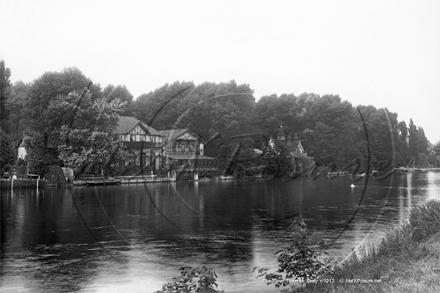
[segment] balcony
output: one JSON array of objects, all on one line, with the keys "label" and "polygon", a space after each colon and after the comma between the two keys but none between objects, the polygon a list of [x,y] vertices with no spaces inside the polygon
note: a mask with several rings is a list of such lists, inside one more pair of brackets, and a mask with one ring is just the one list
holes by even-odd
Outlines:
[{"label": "balcony", "polygon": [[197,151],[196,150],[192,151],[178,151],[172,150],[174,151],[169,151],[168,150],[167,155],[199,155],[201,154]]},{"label": "balcony", "polygon": [[164,144],[157,142],[138,141],[122,141],[127,147],[132,148],[145,148],[156,147],[156,148],[164,146],[162,145]]}]

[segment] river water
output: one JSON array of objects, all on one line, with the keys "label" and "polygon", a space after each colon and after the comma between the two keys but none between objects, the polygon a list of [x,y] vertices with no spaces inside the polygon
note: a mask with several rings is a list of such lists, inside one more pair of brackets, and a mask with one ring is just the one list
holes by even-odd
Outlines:
[{"label": "river water", "polygon": [[371,177],[355,181],[355,187],[350,187],[353,179],[348,176],[330,178],[323,176],[314,180],[308,177],[291,180],[211,182],[186,182],[111,186],[107,187],[79,187],[60,189],[1,191],[1,292],[153,292],[179,274],[178,269],[183,266],[209,266],[217,272],[219,289],[230,292],[278,292],[273,286],[268,286],[252,272],[254,267],[269,267],[275,270],[277,266],[275,252],[281,247],[287,229],[295,217],[301,216],[318,239],[329,246],[327,252],[338,260],[348,256],[355,248],[377,242],[391,229],[397,227],[407,220],[409,210],[431,199],[440,199],[440,172],[398,173],[381,181]]}]

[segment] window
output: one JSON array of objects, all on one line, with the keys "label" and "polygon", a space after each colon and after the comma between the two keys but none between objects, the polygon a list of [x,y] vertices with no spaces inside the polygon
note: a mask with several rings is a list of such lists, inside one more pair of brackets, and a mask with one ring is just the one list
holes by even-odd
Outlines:
[{"label": "window", "polygon": [[140,153],[138,152],[136,152],[135,163],[135,165],[140,165]]},{"label": "window", "polygon": [[194,145],[190,144],[189,147],[189,152],[193,152],[194,150]]},{"label": "window", "polygon": [[181,144],[180,148],[181,146],[181,152],[185,152],[185,144]]}]

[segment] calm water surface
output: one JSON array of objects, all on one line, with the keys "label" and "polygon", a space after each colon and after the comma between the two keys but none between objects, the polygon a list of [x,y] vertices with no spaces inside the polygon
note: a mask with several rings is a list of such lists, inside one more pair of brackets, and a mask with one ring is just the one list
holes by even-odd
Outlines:
[{"label": "calm water surface", "polygon": [[[406,221],[410,209],[431,199],[440,199],[440,172],[397,174],[385,180],[377,181],[370,177],[365,187],[365,178],[357,182],[354,188],[350,188],[351,180],[349,176],[330,179],[324,176],[315,180],[303,178],[290,181],[202,182],[182,182],[162,184],[126,185],[107,187],[79,187],[62,189],[26,190],[1,191],[1,278],[0,289],[4,292],[153,292],[177,275],[179,267],[206,265],[215,269],[218,274],[219,289],[229,292],[278,292],[271,286],[266,286],[253,272],[254,267],[270,267],[276,270],[276,258],[274,254],[280,247],[287,228],[295,216],[301,215],[309,227],[314,230],[319,240],[332,244],[328,250],[332,256],[342,259],[358,246],[376,242],[388,231]],[[353,217],[353,223],[347,226],[347,221]]]}]

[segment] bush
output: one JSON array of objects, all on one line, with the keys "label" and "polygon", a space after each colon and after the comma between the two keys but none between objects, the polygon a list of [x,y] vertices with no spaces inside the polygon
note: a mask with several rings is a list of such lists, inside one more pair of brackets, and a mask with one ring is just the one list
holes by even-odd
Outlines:
[{"label": "bush", "polygon": [[66,179],[62,170],[60,166],[54,165],[52,165],[48,167],[48,171],[44,174],[44,178],[48,181],[49,184],[53,184],[58,186],[62,186],[66,185]]},{"label": "bush", "polygon": [[313,244],[315,242],[311,237],[311,232],[306,228],[306,224],[300,219],[296,219],[292,225],[293,230],[292,237],[288,246],[275,253],[278,255],[278,268],[277,273],[268,273],[268,268],[255,268],[258,272],[258,277],[265,277],[266,284],[273,284],[278,288],[282,286],[288,286],[291,288],[284,291],[292,290],[298,286],[304,286],[310,281],[314,281],[323,276],[333,273],[333,269],[328,259],[320,259],[323,253],[319,252],[317,246]]},{"label": "bush", "polygon": [[420,241],[424,240],[433,234],[440,231],[440,202],[431,200],[424,205],[420,207],[414,208],[411,212],[409,219],[410,225],[414,228],[413,236],[414,241]]},{"label": "bush", "polygon": [[176,292],[181,293],[221,293],[224,291],[218,291],[214,289],[214,286],[217,287],[216,281],[217,277],[215,271],[204,266],[193,269],[190,267],[183,267],[180,269],[181,275],[180,277],[173,278],[174,282],[163,285],[162,290],[154,292],[157,293],[172,293]]}]

